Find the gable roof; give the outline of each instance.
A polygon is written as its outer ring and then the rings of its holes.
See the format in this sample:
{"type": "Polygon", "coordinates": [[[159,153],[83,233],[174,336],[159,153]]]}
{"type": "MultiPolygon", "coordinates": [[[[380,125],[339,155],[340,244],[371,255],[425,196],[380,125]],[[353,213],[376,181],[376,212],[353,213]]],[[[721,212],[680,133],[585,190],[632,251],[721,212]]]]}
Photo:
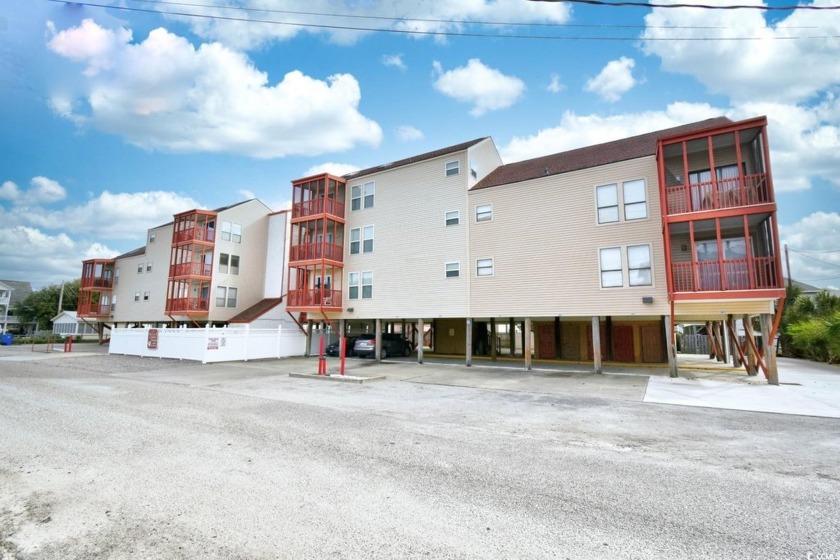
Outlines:
{"type": "Polygon", "coordinates": [[[12,290],[11,291],[9,303],[9,307],[13,307],[28,297],[32,292],[31,282],[7,280],[0,280],[0,282],[12,290]]]}
{"type": "Polygon", "coordinates": [[[684,125],[604,143],[499,166],[474,186],[471,191],[500,185],[520,182],[541,177],[559,174],[654,155],[657,148],[657,140],[661,137],[688,133],[731,123],[730,118],[719,117],[684,125]]]}
{"type": "Polygon", "coordinates": [[[145,246],[138,248],[123,254],[116,256],[115,259],[121,259],[144,255],[146,250],[145,246]]]}
{"type": "Polygon", "coordinates": [[[282,302],[282,298],[266,298],[249,307],[230,319],[229,319],[228,323],[250,323],[257,319],[264,314],[278,305],[282,302]]]}
{"type": "Polygon", "coordinates": [[[344,175],[343,178],[347,180],[353,179],[381,171],[393,169],[407,165],[439,157],[453,153],[465,150],[489,138],[490,137],[483,137],[477,139],[440,149],[413,156],[382,165],[372,167],[344,175]]]}

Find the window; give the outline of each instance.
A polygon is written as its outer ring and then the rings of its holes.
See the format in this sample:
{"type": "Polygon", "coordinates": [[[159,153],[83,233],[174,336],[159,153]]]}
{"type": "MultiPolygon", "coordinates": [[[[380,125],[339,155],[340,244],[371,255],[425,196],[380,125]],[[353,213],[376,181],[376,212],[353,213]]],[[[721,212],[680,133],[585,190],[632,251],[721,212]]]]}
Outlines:
{"type": "Polygon", "coordinates": [[[348,284],[349,288],[348,295],[349,299],[359,299],[360,278],[360,274],[357,272],[350,272],[349,275],[349,282],[348,284]]]}
{"type": "Polygon", "coordinates": [[[110,308],[112,309],[110,310],[114,312],[117,301],[117,294],[113,295],[110,308]]]}
{"type": "Polygon", "coordinates": [[[477,205],[475,209],[476,215],[476,222],[492,221],[492,204],[484,204],[482,205],[477,205]]]}
{"type": "Polygon", "coordinates": [[[361,209],[361,195],[362,189],[361,185],[351,186],[351,210],[355,211],[361,209]]]}
{"type": "Polygon", "coordinates": [[[140,292],[135,292],[134,296],[134,300],[135,302],[139,302],[140,300],[140,292]]]}
{"type": "Polygon", "coordinates": [[[350,230],[350,254],[359,254],[360,250],[361,228],[354,228],[350,230]]]}
{"type": "Polygon", "coordinates": [[[374,227],[372,225],[363,227],[363,253],[369,253],[373,252],[373,246],[374,227]]]}
{"type": "Polygon", "coordinates": [[[139,263],[137,269],[137,273],[140,274],[144,272],[144,267],[145,267],[144,263],[139,263]]]}
{"type": "Polygon", "coordinates": [[[219,272],[224,274],[228,273],[229,267],[229,258],[230,258],[229,254],[221,253],[219,261],[219,272]]]}
{"type": "Polygon", "coordinates": [[[476,275],[480,277],[483,276],[493,276],[494,272],[493,258],[489,258],[487,259],[478,259],[476,262],[476,275]]]}
{"type": "Polygon", "coordinates": [[[227,308],[235,308],[237,303],[237,288],[229,287],[227,291],[227,308]]]}
{"type": "Polygon", "coordinates": [[[643,179],[634,181],[624,182],[622,186],[624,203],[624,220],[631,220],[647,218],[646,197],[645,183],[643,179]]]}
{"type": "Polygon", "coordinates": [[[474,161],[470,161],[469,165],[470,167],[470,174],[471,174],[473,178],[477,179],[478,173],[477,165],[474,161]]]}
{"type": "Polygon", "coordinates": [[[232,226],[232,241],[235,243],[241,243],[242,235],[242,228],[241,224],[233,223],[232,226]]]}
{"type": "Polygon", "coordinates": [[[457,211],[450,211],[445,213],[445,222],[446,226],[459,225],[460,221],[460,211],[456,210],[457,211]]]}
{"type": "Polygon", "coordinates": [[[221,286],[217,287],[216,294],[216,307],[225,307],[227,291],[227,288],[221,286]]]}
{"type": "Polygon", "coordinates": [[[374,206],[375,184],[374,182],[369,182],[364,184],[364,208],[370,208],[374,206]]]}
{"type": "Polygon", "coordinates": [[[151,272],[152,270],[153,264],[152,262],[148,262],[147,264],[146,262],[146,272],[151,272]]]}
{"type": "Polygon", "coordinates": [[[226,241],[230,241],[231,237],[232,223],[228,221],[222,221],[221,226],[221,232],[222,240],[226,241]]]}
{"type": "Polygon", "coordinates": [[[460,276],[460,262],[446,262],[445,265],[445,275],[447,278],[456,277],[460,276]]]}
{"type": "Polygon", "coordinates": [[[620,247],[614,248],[608,248],[600,249],[600,262],[601,288],[623,287],[623,277],[621,251],[620,247]]]}
{"type": "Polygon", "coordinates": [[[617,190],[617,184],[598,186],[596,189],[596,193],[598,212],[598,224],[616,222],[619,220],[619,216],[617,190]]]}
{"type": "Polygon", "coordinates": [[[156,233],[151,233],[149,237],[149,243],[155,243],[156,239],[156,233]]]}
{"type": "Polygon", "coordinates": [[[372,298],[373,281],[372,278],[373,274],[372,271],[366,271],[361,273],[362,285],[362,299],[368,299],[372,298]]]}
{"type": "Polygon", "coordinates": [[[630,286],[648,286],[652,285],[652,281],[650,251],[650,245],[627,246],[628,275],[630,286]]]}
{"type": "Polygon", "coordinates": [[[460,162],[456,160],[456,161],[447,162],[445,165],[445,174],[447,177],[457,175],[459,174],[460,162]]]}
{"type": "Polygon", "coordinates": [[[230,255],[230,273],[234,275],[239,275],[239,261],[240,257],[236,255],[230,255]]]}
{"type": "Polygon", "coordinates": [[[150,293],[149,291],[145,291],[143,295],[143,301],[149,301],[150,293]]]}

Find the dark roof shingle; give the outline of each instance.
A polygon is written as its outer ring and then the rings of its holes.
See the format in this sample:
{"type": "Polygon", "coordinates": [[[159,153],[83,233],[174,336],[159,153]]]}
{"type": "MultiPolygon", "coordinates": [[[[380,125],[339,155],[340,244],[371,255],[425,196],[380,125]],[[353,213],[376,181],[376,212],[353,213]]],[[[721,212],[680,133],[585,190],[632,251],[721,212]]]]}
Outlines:
{"type": "Polygon", "coordinates": [[[467,149],[485,140],[490,137],[483,137],[470,141],[425,153],[389,163],[372,167],[344,175],[343,178],[349,180],[381,171],[388,170],[450,154],[467,149]]]}

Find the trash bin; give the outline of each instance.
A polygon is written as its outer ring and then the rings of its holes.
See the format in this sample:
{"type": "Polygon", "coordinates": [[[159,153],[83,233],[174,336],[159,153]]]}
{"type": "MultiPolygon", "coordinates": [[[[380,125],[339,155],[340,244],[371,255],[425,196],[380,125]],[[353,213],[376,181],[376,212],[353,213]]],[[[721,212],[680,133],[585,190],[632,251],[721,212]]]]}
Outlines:
{"type": "Polygon", "coordinates": [[[0,345],[12,345],[13,338],[13,334],[4,334],[0,335],[0,345]]]}

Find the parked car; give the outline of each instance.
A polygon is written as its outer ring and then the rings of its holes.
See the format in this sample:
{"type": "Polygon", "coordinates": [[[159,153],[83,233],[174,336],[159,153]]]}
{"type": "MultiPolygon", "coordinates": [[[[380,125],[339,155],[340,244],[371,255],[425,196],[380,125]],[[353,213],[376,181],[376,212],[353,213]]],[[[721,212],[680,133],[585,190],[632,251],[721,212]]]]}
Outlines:
{"type": "MultiPolygon", "coordinates": [[[[387,333],[382,333],[381,337],[382,343],[382,347],[380,353],[382,359],[388,356],[409,356],[413,349],[412,343],[402,335],[387,333]]],[[[363,334],[358,337],[354,345],[354,352],[356,356],[363,357],[373,357],[375,354],[375,334],[363,334]]]]}
{"type": "MultiPolygon", "coordinates": [[[[325,354],[329,356],[339,356],[340,350],[340,339],[328,345],[325,349],[325,354]]],[[[345,354],[346,357],[354,356],[354,344],[357,337],[351,337],[346,337],[345,354]]]]}

